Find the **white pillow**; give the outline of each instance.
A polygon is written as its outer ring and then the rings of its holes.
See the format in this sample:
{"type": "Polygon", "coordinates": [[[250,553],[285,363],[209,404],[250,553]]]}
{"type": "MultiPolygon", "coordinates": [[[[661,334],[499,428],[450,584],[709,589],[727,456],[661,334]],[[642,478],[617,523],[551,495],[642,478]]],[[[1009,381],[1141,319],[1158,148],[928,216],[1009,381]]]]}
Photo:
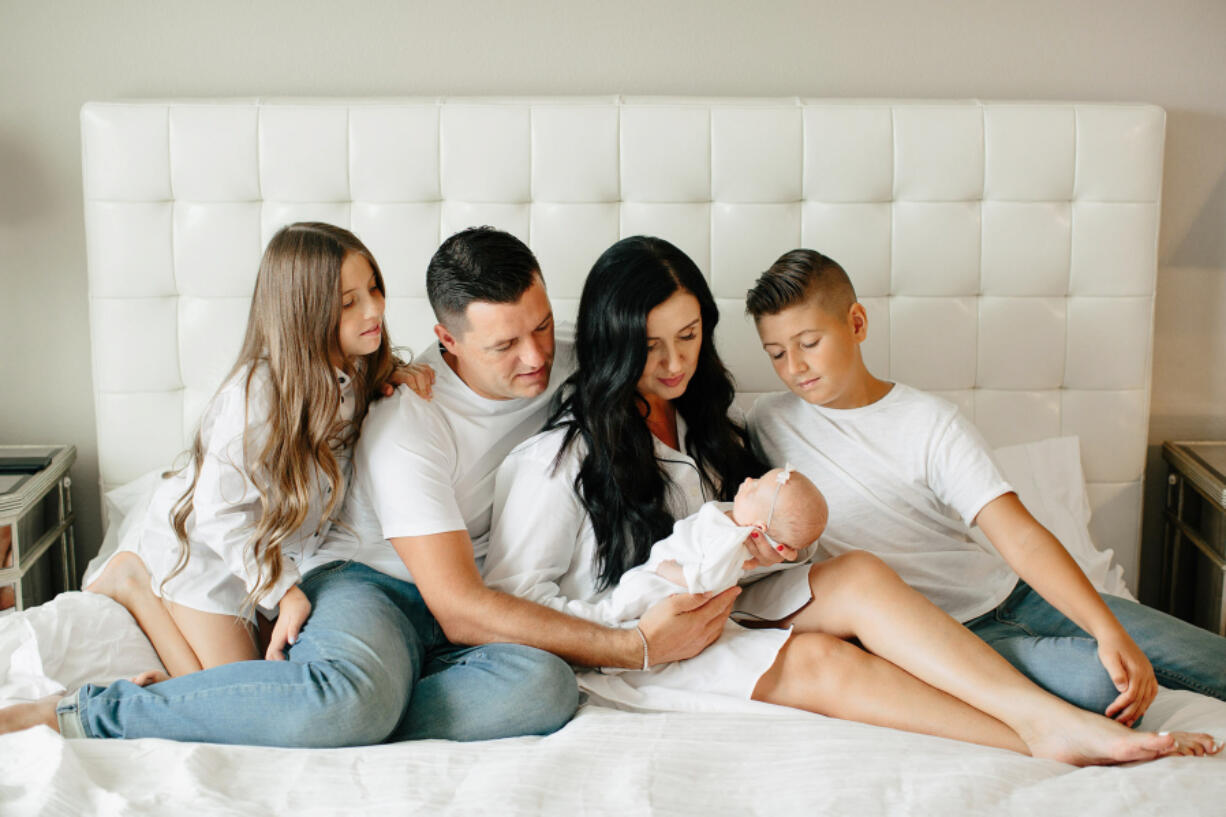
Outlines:
{"type": "MultiPolygon", "coordinates": [[[[1114,595],[1134,599],[1123,580],[1123,568],[1112,561],[1113,550],[1101,551],[1095,546],[1088,529],[1091,513],[1080,458],[1079,438],[1073,436],[999,448],[992,454],[1006,480],[1013,485],[1023,504],[1065,547],[1081,567],[1097,590],[1114,595]]],[[[988,543],[976,526],[971,533],[982,545],[988,543]]]]}
{"type": "Polygon", "coordinates": [[[34,699],[63,690],[74,690],[89,682],[105,684],[149,670],[163,668],[151,644],[126,609],[108,597],[88,592],[60,593],[48,603],[0,617],[0,705],[34,699]]]}

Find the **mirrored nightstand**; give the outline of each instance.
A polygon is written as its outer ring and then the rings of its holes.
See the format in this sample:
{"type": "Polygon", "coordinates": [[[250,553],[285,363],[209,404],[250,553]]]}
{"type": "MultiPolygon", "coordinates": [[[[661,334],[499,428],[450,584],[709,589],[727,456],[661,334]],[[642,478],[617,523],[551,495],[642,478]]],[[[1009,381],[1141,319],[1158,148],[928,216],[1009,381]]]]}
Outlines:
{"type": "Polygon", "coordinates": [[[1167,612],[1222,635],[1226,635],[1226,598],[1223,593],[1226,582],[1226,442],[1168,442],[1163,444],[1163,456],[1169,467],[1166,497],[1163,555],[1163,589],[1167,612]]]}
{"type": "Polygon", "coordinates": [[[68,473],[77,455],[73,445],[45,446],[0,445],[0,607],[20,610],[50,599],[59,590],[75,589],[76,579],[71,482],[68,473]]]}

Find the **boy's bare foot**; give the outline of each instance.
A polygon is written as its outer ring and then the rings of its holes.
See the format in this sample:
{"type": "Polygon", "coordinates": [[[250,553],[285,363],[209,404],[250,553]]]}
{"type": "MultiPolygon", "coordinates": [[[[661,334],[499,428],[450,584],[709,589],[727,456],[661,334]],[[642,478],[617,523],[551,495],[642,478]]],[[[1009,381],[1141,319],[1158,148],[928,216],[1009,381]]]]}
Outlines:
{"type": "Polygon", "coordinates": [[[62,695],[54,694],[32,702],[20,704],[0,709],[0,734],[6,734],[42,725],[47,726],[58,732],[58,722],[56,716],[56,707],[62,695]]]}
{"type": "Polygon", "coordinates": [[[1185,756],[1201,756],[1218,754],[1226,746],[1226,742],[1218,742],[1210,735],[1204,733],[1172,732],[1168,734],[1175,740],[1175,747],[1163,756],[1170,756],[1174,755],[1185,756]]]}
{"type": "Polygon", "coordinates": [[[1216,753],[1214,738],[1208,735],[1193,733],[1161,734],[1135,731],[1102,716],[1064,704],[1058,717],[1047,716],[1035,721],[1038,728],[1032,731],[1023,729],[1018,731],[1033,756],[1053,759],[1078,766],[1115,764],[1127,762],[1151,760],[1168,755],[1200,755],[1216,753]]]}
{"type": "Polygon", "coordinates": [[[131,611],[144,595],[156,599],[150,588],[151,577],[141,558],[133,552],[122,551],[115,554],[99,576],[84,590],[108,596],[131,611]]]}

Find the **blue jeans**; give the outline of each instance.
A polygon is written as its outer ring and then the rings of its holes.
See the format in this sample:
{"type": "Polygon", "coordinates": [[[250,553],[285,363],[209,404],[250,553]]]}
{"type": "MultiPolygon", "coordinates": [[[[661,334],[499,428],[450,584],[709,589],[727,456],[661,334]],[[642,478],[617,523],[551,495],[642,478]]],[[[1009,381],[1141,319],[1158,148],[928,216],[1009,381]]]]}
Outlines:
{"type": "MultiPolygon", "coordinates": [[[[1096,640],[1048,603],[1024,582],[1020,580],[1009,597],[995,609],[965,624],[1034,683],[1081,708],[1102,713],[1119,694],[1098,658],[1096,640]]],[[[1226,700],[1226,639],[1141,604],[1102,593],[1104,601],[1150,661],[1160,686],[1189,690],[1226,700]]]]}
{"type": "Polygon", "coordinates": [[[415,586],[355,562],[335,562],[311,571],[299,585],[312,603],[312,613],[285,661],[246,661],[213,668],[143,688],[123,680],[107,686],[87,685],[59,703],[56,716],[65,737],[131,738],[154,737],[191,741],[299,747],[336,747],[425,738],[476,740],[554,732],[569,720],[578,706],[578,686],[571,667],[552,654],[527,646],[500,643],[465,648],[449,643],[415,586]]]}

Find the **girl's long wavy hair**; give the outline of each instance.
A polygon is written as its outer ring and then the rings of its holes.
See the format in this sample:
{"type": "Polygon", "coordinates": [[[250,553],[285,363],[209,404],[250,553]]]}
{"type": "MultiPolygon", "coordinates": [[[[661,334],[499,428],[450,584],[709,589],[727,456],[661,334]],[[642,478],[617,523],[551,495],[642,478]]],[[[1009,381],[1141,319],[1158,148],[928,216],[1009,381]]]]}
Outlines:
{"type": "Polygon", "coordinates": [[[645,561],[654,542],[670,534],[674,521],[666,502],[670,480],[656,457],[646,421],[647,403],[636,388],[647,361],[647,315],[676,292],[688,292],[697,298],[701,310],[702,336],[697,368],[684,394],[672,402],[688,426],[682,448],[695,460],[708,495],[729,501],[743,478],[766,470],[750,449],[745,429],[727,416],[735,394],[735,384],[716,351],[713,335],[719,316],[715,301],[701,272],[687,255],[666,240],[637,235],[619,241],[602,254],[587,277],[580,300],[576,334],[577,368],[558,393],[546,428],[566,429],[558,461],[577,439],[587,449],[573,487],[589,515],[595,533],[597,578],[601,588],[615,585],[625,571],[645,561]]]}
{"type": "MultiPolygon", "coordinates": [[[[395,365],[385,321],[378,350],[355,360],[347,359],[341,348],[338,331],[342,311],[341,266],[348,255],[358,253],[371,265],[379,291],[386,296],[383,276],[372,254],[352,232],[326,223],[300,222],[284,227],[272,238],[261,260],[242,347],[225,383],[243,374],[246,399],[242,462],[233,464],[248,475],[260,494],[260,513],[247,543],[259,571],[258,582],[245,601],[248,609],[281,578],[281,545],[304,523],[321,474],[331,486],[321,519],[328,519],[343,498],[345,485],[336,453],[353,443],[375,391],[387,381],[395,365]],[[352,422],[338,418],[342,391],[335,375],[338,364],[352,378],[355,407],[352,422]],[[270,393],[267,417],[252,415],[252,385],[259,369],[266,371],[270,393]]],[[[181,544],[178,560],[167,581],[185,567],[191,554],[187,528],[204,452],[199,427],[189,451],[192,480],[171,511],[172,526],[181,544]]]]}

